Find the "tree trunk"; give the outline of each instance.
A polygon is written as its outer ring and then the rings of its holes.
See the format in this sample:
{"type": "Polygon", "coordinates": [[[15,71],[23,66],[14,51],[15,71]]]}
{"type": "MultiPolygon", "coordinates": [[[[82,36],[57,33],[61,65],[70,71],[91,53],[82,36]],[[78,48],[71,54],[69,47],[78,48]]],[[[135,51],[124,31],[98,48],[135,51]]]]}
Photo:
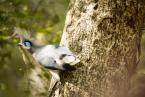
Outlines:
{"type": "Polygon", "coordinates": [[[60,87],[60,93],[62,97],[126,97],[130,86],[130,78],[135,70],[138,61],[140,50],[140,42],[141,38],[140,27],[142,26],[145,13],[145,0],[70,0],[69,10],[68,11],[64,31],[61,42],[61,45],[64,45],[72,49],[77,54],[81,61],[77,66],[77,70],[73,72],[63,73],[62,78],[62,83],[60,87]]]}

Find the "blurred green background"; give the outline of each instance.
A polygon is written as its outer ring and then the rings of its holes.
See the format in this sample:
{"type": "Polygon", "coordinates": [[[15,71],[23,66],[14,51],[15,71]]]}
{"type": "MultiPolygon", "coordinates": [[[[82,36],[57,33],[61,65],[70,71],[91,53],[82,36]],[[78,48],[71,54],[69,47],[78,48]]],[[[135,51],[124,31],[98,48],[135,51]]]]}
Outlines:
{"type": "Polygon", "coordinates": [[[65,18],[66,13],[68,4],[68,0],[0,0],[0,97],[27,97],[25,92],[23,88],[22,82],[21,82],[27,71],[26,68],[27,68],[24,64],[21,54],[17,46],[18,40],[14,39],[9,39],[9,35],[10,37],[14,31],[15,32],[22,31],[20,32],[26,35],[29,34],[33,39],[34,40],[38,40],[41,44],[45,44],[49,43],[54,44],[59,44],[60,39],[62,34],[65,18]]]}
{"type": "MultiPolygon", "coordinates": [[[[0,97],[27,97],[26,93],[23,89],[22,81],[24,76],[25,76],[28,67],[25,66],[20,53],[17,46],[18,40],[14,39],[9,39],[8,37],[12,35],[13,32],[15,32],[19,31],[27,35],[32,35],[30,36],[34,38],[32,39],[40,42],[38,43],[45,44],[49,43],[54,44],[59,44],[59,43],[62,33],[64,25],[65,17],[69,1],[67,0],[0,0],[0,97]]],[[[137,72],[134,78],[132,83],[135,84],[138,82],[138,76],[140,79],[140,74],[143,79],[145,79],[145,59],[144,61],[145,55],[145,34],[143,34],[142,41],[142,47],[141,60],[137,69],[137,72]]],[[[141,83],[142,86],[144,83],[141,83]]],[[[145,89],[145,85],[144,84],[144,89],[145,89]]]]}

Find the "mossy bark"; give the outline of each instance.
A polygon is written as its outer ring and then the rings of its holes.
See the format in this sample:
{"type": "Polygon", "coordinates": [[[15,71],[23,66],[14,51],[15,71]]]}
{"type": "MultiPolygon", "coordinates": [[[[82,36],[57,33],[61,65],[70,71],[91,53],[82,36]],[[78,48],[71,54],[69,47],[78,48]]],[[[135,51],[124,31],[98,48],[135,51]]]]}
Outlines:
{"type": "Polygon", "coordinates": [[[139,56],[140,52],[140,46],[141,34],[140,29],[143,23],[145,14],[145,0],[70,0],[69,10],[68,11],[65,24],[64,32],[62,37],[61,44],[70,48],[77,54],[81,61],[77,66],[77,70],[73,72],[67,73],[63,73],[62,78],[62,83],[60,87],[60,95],[63,97],[126,97],[130,86],[130,78],[134,71],[135,71],[139,56]]]}
{"type": "Polygon", "coordinates": [[[21,85],[22,83],[23,90],[25,95],[21,97],[48,97],[49,93],[48,89],[49,87],[50,77],[49,72],[36,62],[30,53],[26,50],[21,47],[20,46],[20,50],[22,54],[26,67],[26,69],[27,69],[23,79],[22,80],[21,85]]]}

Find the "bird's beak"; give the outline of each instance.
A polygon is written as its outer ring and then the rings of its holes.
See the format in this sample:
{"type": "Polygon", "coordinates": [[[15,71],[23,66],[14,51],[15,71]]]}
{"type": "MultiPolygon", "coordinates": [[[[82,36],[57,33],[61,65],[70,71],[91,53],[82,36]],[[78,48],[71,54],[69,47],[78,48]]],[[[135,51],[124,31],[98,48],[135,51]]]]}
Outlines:
{"type": "Polygon", "coordinates": [[[18,43],[18,46],[22,46],[23,44],[22,43],[18,43]]]}

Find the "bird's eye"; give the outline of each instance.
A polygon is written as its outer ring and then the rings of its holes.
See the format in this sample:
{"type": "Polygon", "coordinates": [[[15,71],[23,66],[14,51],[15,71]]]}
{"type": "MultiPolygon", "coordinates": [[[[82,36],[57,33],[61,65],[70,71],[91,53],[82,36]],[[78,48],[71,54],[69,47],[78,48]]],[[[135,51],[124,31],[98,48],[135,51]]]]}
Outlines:
{"type": "Polygon", "coordinates": [[[30,42],[24,42],[24,45],[27,47],[31,47],[32,46],[30,42]]]}

